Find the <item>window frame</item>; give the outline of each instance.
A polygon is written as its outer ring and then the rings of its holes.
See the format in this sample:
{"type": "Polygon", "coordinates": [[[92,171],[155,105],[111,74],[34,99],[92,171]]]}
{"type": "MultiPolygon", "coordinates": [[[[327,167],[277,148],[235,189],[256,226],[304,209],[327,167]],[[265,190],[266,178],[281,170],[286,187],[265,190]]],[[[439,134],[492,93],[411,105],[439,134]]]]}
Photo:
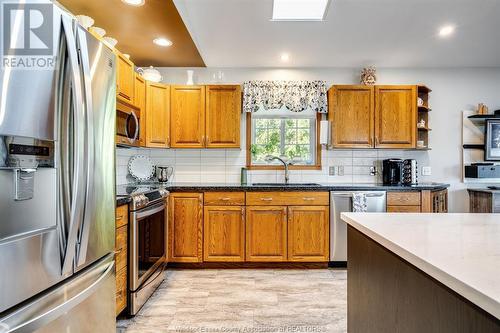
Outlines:
{"type": "MultiPolygon", "coordinates": [[[[285,166],[281,165],[270,165],[252,164],[251,152],[252,138],[252,113],[247,112],[246,119],[246,165],[247,169],[252,170],[283,170],[285,166]]],[[[290,165],[289,168],[291,170],[321,170],[321,150],[322,152],[320,141],[320,128],[321,114],[318,113],[316,116],[316,128],[315,135],[316,133],[315,148],[315,159],[314,164],[308,165],[290,165]]]]}

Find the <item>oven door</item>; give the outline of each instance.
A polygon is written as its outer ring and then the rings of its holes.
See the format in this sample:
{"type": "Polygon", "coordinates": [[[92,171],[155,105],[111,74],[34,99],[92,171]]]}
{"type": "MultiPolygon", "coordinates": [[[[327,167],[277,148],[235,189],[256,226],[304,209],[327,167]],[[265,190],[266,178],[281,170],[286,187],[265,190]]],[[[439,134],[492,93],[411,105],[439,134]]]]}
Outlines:
{"type": "Polygon", "coordinates": [[[132,108],[122,104],[117,104],[116,125],[116,143],[119,144],[134,146],[138,146],[139,144],[140,122],[135,110],[132,108]]]}
{"type": "Polygon", "coordinates": [[[131,291],[135,291],[156,271],[159,266],[164,264],[166,256],[166,203],[163,201],[140,210],[131,213],[132,219],[130,238],[130,287],[131,291]]]}

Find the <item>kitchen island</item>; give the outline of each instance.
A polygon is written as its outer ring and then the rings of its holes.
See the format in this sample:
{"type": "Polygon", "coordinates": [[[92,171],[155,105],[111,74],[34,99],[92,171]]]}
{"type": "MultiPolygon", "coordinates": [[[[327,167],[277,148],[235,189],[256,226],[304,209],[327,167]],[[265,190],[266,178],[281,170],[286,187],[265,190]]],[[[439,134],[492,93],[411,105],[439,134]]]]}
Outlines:
{"type": "Polygon", "coordinates": [[[348,332],[500,332],[500,214],[422,214],[344,213],[341,218],[348,223],[348,332]]]}

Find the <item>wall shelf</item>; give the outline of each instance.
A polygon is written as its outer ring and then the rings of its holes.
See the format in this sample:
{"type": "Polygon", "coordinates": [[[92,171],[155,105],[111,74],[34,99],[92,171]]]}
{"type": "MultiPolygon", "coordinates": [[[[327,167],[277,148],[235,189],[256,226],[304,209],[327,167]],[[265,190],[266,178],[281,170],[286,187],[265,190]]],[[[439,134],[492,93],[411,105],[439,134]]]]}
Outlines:
{"type": "Polygon", "coordinates": [[[430,107],[426,106],[418,106],[418,111],[421,112],[429,112],[433,110],[430,107]]]}
{"type": "Polygon", "coordinates": [[[418,130],[423,131],[430,131],[433,129],[426,127],[417,127],[418,130]]]}

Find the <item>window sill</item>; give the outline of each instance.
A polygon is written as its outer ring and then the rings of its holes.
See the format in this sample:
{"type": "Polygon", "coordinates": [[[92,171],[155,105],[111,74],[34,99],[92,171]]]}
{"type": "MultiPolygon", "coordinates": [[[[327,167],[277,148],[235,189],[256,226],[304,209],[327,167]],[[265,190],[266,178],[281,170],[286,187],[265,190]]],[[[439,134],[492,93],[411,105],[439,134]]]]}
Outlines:
{"type": "MultiPolygon", "coordinates": [[[[268,165],[270,166],[264,165],[248,165],[246,166],[248,170],[284,170],[284,166],[276,165],[268,165]]],[[[288,170],[320,170],[322,169],[321,165],[290,165],[288,170]]]]}

